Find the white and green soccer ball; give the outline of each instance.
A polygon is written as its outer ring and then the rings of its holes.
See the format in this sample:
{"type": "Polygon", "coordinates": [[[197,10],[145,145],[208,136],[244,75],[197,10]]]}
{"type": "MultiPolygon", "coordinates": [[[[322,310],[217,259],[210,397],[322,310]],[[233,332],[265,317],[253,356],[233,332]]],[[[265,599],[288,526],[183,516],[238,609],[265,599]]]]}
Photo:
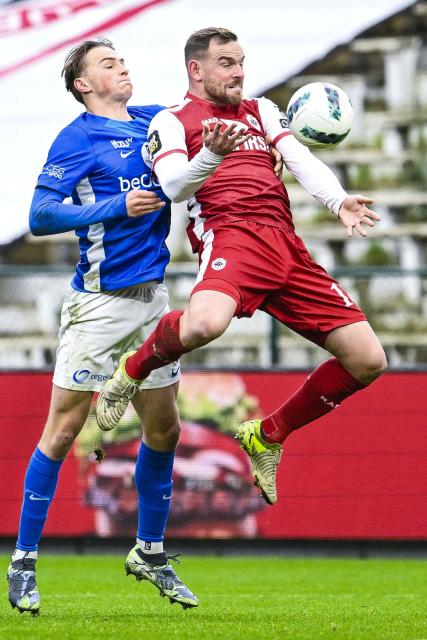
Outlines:
{"type": "Polygon", "coordinates": [[[287,116],[289,127],[296,138],[303,144],[312,149],[329,149],[334,147],[344,140],[351,129],[354,113],[349,97],[343,90],[334,84],[322,82],[315,82],[303,86],[294,93],[289,102],[287,109],[287,116]]]}

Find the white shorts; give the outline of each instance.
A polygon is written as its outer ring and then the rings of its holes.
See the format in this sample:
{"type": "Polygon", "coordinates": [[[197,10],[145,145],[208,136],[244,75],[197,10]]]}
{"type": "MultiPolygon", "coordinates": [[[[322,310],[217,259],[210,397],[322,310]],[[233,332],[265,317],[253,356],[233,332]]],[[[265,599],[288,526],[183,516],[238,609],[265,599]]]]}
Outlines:
{"type": "MultiPolygon", "coordinates": [[[[81,292],[71,289],[63,303],[53,383],[62,388],[79,391],[100,391],[107,379],[111,377],[122,354],[139,346],[155,328],[160,318],[169,312],[167,286],[156,282],[150,282],[144,284],[104,293],[91,293],[81,292]]],[[[179,362],[174,362],[154,371],[141,384],[141,389],[150,389],[166,387],[180,380],[180,369],[179,362]]]]}

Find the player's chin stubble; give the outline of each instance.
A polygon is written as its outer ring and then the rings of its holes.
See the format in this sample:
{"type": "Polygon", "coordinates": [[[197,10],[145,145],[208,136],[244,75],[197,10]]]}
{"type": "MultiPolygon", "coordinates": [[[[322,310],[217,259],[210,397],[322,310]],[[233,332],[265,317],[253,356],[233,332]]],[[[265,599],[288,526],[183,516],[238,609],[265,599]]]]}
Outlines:
{"type": "Polygon", "coordinates": [[[211,97],[213,101],[219,104],[225,105],[238,106],[242,100],[243,95],[242,92],[242,85],[228,86],[224,86],[220,85],[213,81],[207,81],[205,84],[205,89],[211,97]],[[231,90],[237,88],[235,87],[239,87],[239,91],[231,90]]]}

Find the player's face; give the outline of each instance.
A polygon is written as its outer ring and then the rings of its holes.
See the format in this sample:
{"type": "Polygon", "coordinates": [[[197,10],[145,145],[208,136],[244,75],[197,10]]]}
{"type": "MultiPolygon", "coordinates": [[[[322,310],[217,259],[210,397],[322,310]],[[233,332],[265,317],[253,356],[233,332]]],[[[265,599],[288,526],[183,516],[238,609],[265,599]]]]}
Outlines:
{"type": "Polygon", "coordinates": [[[223,44],[218,43],[214,38],[211,42],[205,58],[200,61],[200,73],[202,80],[205,93],[205,98],[221,105],[239,105],[243,97],[243,87],[244,73],[243,69],[244,53],[238,42],[234,41],[223,44]]]}
{"type": "Polygon", "coordinates": [[[126,101],[131,97],[133,87],[129,76],[129,72],[122,58],[113,50],[107,47],[97,47],[90,50],[86,56],[86,63],[83,77],[86,81],[89,87],[91,93],[95,95],[98,99],[111,99],[121,101],[126,101]]]}

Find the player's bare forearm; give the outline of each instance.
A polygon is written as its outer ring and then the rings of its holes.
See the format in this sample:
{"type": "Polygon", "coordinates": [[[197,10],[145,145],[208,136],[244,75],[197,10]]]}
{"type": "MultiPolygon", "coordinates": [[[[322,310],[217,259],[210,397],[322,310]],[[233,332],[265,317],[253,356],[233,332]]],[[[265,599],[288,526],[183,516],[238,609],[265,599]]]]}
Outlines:
{"type": "Polygon", "coordinates": [[[381,220],[381,216],[366,206],[373,203],[373,200],[361,195],[356,195],[352,196],[347,196],[342,203],[338,214],[338,218],[345,228],[346,227],[348,237],[353,237],[353,228],[358,232],[360,236],[365,237],[368,235],[367,230],[363,225],[373,227],[375,223],[381,220]]]}

